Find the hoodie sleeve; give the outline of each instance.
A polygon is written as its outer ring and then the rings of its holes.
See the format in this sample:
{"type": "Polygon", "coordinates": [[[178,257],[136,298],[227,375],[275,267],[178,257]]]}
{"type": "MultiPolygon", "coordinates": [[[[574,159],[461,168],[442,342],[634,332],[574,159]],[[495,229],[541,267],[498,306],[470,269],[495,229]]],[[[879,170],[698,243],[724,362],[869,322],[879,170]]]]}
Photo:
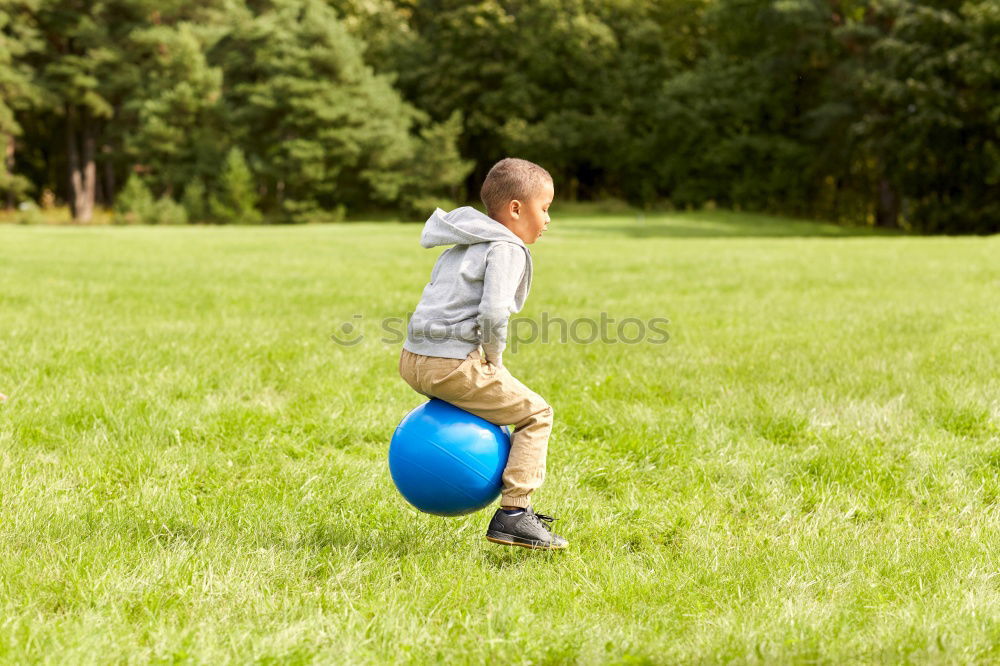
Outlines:
{"type": "Polygon", "coordinates": [[[512,243],[501,242],[489,251],[484,277],[483,294],[477,319],[480,331],[480,340],[487,360],[497,366],[502,366],[502,354],[505,348],[509,317],[514,308],[515,295],[526,266],[525,252],[522,248],[512,243]]]}

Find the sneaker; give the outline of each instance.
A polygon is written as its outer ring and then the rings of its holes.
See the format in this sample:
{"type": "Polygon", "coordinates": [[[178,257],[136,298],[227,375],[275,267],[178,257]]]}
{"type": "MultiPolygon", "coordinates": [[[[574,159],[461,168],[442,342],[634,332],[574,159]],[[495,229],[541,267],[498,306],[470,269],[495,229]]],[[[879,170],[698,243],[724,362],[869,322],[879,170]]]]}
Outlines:
{"type": "Polygon", "coordinates": [[[557,520],[550,516],[535,513],[532,508],[528,507],[522,512],[515,515],[508,515],[501,509],[497,509],[488,527],[486,537],[489,541],[500,544],[517,546],[533,549],[543,549],[548,550],[565,549],[568,545],[568,541],[552,532],[547,524],[557,520]]]}

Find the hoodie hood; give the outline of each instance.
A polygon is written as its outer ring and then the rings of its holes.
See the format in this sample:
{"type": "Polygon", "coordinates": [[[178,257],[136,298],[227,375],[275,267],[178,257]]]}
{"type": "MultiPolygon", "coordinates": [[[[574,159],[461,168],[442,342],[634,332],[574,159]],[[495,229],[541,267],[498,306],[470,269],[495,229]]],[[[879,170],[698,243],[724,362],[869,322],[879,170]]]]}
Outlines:
{"type": "Polygon", "coordinates": [[[427,220],[420,239],[421,247],[428,248],[449,245],[469,245],[487,242],[502,241],[514,243],[527,250],[522,240],[500,223],[470,206],[465,206],[446,212],[438,207],[427,220]]]}
{"type": "Polygon", "coordinates": [[[429,217],[422,232],[420,243],[422,247],[427,248],[449,245],[471,245],[483,243],[504,242],[518,245],[525,254],[525,269],[515,293],[514,312],[519,312],[522,308],[530,290],[533,270],[531,253],[523,241],[502,224],[470,206],[463,206],[448,212],[438,208],[429,217]]]}

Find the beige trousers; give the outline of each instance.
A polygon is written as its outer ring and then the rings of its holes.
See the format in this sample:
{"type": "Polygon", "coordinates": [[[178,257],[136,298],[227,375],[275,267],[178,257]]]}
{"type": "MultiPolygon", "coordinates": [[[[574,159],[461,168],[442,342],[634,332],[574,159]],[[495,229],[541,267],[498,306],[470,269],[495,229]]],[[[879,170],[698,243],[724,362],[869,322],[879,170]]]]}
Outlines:
{"type": "Polygon", "coordinates": [[[418,393],[443,400],[498,425],[513,425],[515,429],[511,437],[511,449],[507,465],[502,476],[503,486],[501,500],[502,506],[530,507],[530,494],[541,485],[544,479],[548,439],[552,428],[553,411],[546,401],[519,381],[505,368],[486,362],[480,351],[473,351],[465,360],[419,355],[404,349],[401,353],[399,367],[400,376],[418,393]]]}

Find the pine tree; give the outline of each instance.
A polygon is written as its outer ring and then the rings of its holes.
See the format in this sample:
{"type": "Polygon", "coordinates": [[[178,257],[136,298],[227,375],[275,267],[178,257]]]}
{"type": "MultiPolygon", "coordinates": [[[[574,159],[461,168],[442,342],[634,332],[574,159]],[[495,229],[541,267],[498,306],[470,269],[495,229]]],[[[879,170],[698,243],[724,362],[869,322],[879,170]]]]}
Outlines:
{"type": "Polygon", "coordinates": [[[208,216],[208,210],[206,200],[206,189],[204,183],[201,178],[196,177],[189,182],[185,188],[181,203],[187,212],[188,219],[193,222],[203,222],[207,220],[208,216]]]}
{"type": "Polygon", "coordinates": [[[19,111],[24,112],[38,106],[40,102],[40,91],[34,79],[34,71],[25,63],[25,58],[43,48],[38,32],[26,14],[37,9],[37,0],[16,6],[0,8],[0,198],[0,205],[12,209],[31,187],[31,183],[24,177],[16,173],[17,138],[23,133],[15,115],[19,111]]]}
{"type": "Polygon", "coordinates": [[[222,160],[231,141],[222,118],[220,99],[222,91],[223,72],[220,68],[208,66],[205,49],[217,38],[218,27],[196,25],[186,19],[172,24],[164,22],[138,27],[130,33],[130,53],[143,64],[142,73],[119,110],[118,119],[127,129],[119,139],[129,160],[149,166],[145,177],[157,191],[176,192],[182,190],[194,178],[209,178],[222,160]]]}
{"type": "Polygon", "coordinates": [[[221,173],[209,201],[209,211],[212,218],[218,223],[232,223],[253,224],[261,221],[261,214],[256,208],[258,200],[253,181],[253,175],[247,165],[243,152],[234,146],[228,153],[221,173]]]}
{"type": "Polygon", "coordinates": [[[227,127],[237,128],[237,144],[252,150],[255,164],[259,164],[264,207],[292,220],[307,219],[316,212],[342,206],[360,207],[375,202],[391,203],[397,201],[421,140],[414,131],[423,116],[403,101],[388,77],[375,74],[362,58],[363,46],[347,29],[332,8],[320,0],[275,0],[264,3],[259,15],[235,17],[231,31],[217,46],[210,61],[222,67],[227,75],[224,96],[227,127]]]}
{"type": "Polygon", "coordinates": [[[139,175],[133,173],[129,177],[124,188],[119,192],[114,205],[114,215],[113,219],[116,224],[131,224],[150,223],[155,219],[154,208],[154,200],[150,190],[139,175]]]}

